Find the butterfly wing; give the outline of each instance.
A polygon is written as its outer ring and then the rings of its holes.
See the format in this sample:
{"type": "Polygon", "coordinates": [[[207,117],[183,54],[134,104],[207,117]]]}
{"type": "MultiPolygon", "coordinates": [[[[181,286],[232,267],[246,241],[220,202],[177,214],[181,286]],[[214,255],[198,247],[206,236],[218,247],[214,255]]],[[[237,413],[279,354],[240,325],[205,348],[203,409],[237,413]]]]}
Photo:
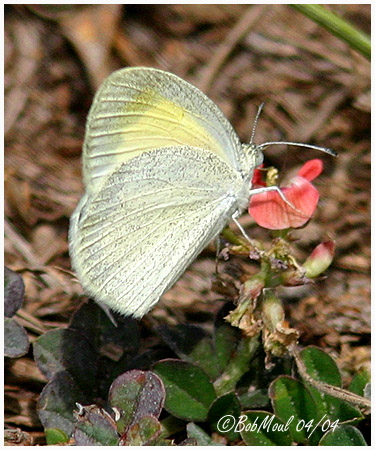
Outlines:
{"type": "Polygon", "coordinates": [[[125,163],[109,176],[97,194],[86,193],[72,217],[70,231],[70,250],[73,266],[83,286],[95,299],[124,314],[141,317],[158,301],[160,297],[178,278],[186,268],[214,236],[219,233],[237,207],[237,200],[244,183],[240,175],[221,159],[213,153],[186,146],[163,148],[141,154],[125,163]]]}
{"type": "Polygon", "coordinates": [[[175,75],[160,70],[149,68],[127,68],[116,71],[106,79],[96,95],[88,117],[83,153],[83,169],[86,186],[89,190],[95,180],[95,189],[120,165],[143,152],[170,146],[191,146],[215,153],[234,168],[238,170],[246,166],[242,149],[237,135],[228,121],[216,105],[198,89],[175,75]]]}

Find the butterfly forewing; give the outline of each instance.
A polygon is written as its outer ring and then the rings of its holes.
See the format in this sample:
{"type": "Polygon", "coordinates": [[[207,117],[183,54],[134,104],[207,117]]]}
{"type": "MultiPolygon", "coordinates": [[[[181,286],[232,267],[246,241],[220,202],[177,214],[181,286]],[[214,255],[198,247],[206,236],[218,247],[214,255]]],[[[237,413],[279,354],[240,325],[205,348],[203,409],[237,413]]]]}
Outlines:
{"type": "Polygon", "coordinates": [[[114,72],[103,84],[96,96],[88,117],[83,156],[84,177],[87,188],[95,190],[120,165],[143,152],[170,146],[191,146],[215,153],[238,171],[246,164],[239,140],[231,125],[216,105],[198,89],[173,74],[150,68],[128,68],[114,72]]]}

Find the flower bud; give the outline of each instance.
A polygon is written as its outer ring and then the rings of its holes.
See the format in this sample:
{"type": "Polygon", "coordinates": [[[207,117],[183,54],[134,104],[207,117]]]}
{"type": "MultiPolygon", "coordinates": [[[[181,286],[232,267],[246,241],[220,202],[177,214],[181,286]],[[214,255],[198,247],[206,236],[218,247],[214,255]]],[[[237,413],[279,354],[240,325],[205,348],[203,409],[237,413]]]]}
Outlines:
{"type": "Polygon", "coordinates": [[[320,244],[315,248],[311,254],[306,260],[303,266],[306,270],[306,277],[313,278],[319,275],[327,269],[330,265],[333,259],[335,245],[333,241],[327,241],[320,244]]]}
{"type": "Polygon", "coordinates": [[[277,328],[277,324],[281,325],[284,320],[285,315],[282,303],[280,299],[276,297],[273,291],[265,289],[263,294],[264,296],[262,303],[262,312],[263,320],[267,328],[273,333],[277,328]]]}

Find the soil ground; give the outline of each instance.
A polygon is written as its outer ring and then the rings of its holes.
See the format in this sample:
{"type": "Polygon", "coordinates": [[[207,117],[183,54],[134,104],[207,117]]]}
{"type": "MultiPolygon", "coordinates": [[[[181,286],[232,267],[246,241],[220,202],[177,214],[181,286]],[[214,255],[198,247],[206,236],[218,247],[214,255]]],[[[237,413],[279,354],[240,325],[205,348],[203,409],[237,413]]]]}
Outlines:
{"type": "MultiPolygon", "coordinates": [[[[81,172],[81,150],[86,116],[96,90],[103,79],[115,69],[127,66],[149,66],[171,71],[197,86],[216,102],[233,125],[244,143],[249,140],[257,105],[267,102],[255,133],[257,143],[275,140],[301,141],[332,148],[339,153],[338,159],[312,151],[277,146],[267,150],[266,163],[277,167],[285,180],[307,160],[318,157],[324,161],[324,173],[314,182],[320,193],[319,207],[309,225],[294,234],[297,257],[302,261],[317,244],[328,238],[336,241],[335,259],[323,278],[307,289],[294,288],[283,294],[289,322],[301,333],[300,343],[318,345],[334,356],[346,380],[356,371],[370,364],[370,62],[337,38],[287,5],[155,5],[37,6],[7,6],[5,14],[5,264],[23,276],[26,287],[25,303],[16,318],[27,330],[31,341],[50,328],[66,326],[73,312],[85,297],[81,287],[71,271],[67,239],[69,219],[83,191],[81,172]]],[[[210,287],[215,265],[215,247],[211,244],[150,314],[157,321],[211,324],[212,314],[222,306],[210,287]]],[[[31,351],[26,356],[7,362],[6,383],[6,425],[28,432],[33,443],[44,443],[43,432],[35,410],[38,395],[46,381],[35,365],[31,351]]],[[[370,5],[330,5],[333,10],[364,31],[370,32],[370,5]]],[[[242,223],[254,238],[270,240],[269,232],[256,226],[250,217],[244,217],[242,223]]],[[[244,258],[237,257],[221,266],[227,272],[239,263],[244,271],[254,271],[254,264],[244,258]]],[[[146,317],[142,326],[147,328],[150,323],[146,317]]]]}

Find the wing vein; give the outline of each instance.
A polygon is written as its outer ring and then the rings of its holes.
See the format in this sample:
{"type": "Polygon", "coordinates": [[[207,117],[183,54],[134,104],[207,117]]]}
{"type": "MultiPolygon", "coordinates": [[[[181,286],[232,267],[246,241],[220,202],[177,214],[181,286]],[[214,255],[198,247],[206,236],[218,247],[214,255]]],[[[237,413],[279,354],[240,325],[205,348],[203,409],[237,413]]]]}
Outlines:
{"type": "MultiPolygon", "coordinates": [[[[110,231],[105,234],[100,234],[96,240],[89,242],[81,247],[80,250],[85,250],[110,235],[112,231],[110,231]]],[[[117,223],[127,219],[130,217],[130,214],[124,217],[122,216],[117,219],[113,222],[106,222],[102,228],[112,227],[117,223]]],[[[100,251],[102,251],[112,244],[112,242],[110,242],[104,246],[99,248],[95,251],[90,253],[87,257],[83,259],[84,263],[90,258],[100,251]]],[[[126,237],[129,237],[133,233],[137,232],[145,227],[149,226],[149,221],[145,225],[141,225],[137,228],[126,233],[126,237]]],[[[169,223],[173,220],[177,220],[186,216],[182,213],[179,217],[178,215],[169,220],[168,220],[164,223],[169,223]]],[[[148,210],[150,212],[154,212],[158,210],[163,210],[166,208],[163,206],[159,207],[156,204],[156,207],[148,210]]],[[[222,199],[222,197],[211,202],[211,204],[214,204],[222,199]]],[[[96,232],[95,231],[85,235],[85,239],[96,232]]],[[[150,231],[153,232],[160,227],[155,228],[150,231]]],[[[99,260],[98,264],[102,262],[104,260],[99,260]]],[[[183,206],[184,204],[182,203],[177,206],[183,206]]],[[[159,225],[162,226],[164,222],[159,225]]],[[[202,203],[197,201],[196,203],[202,203]]],[[[157,216],[160,217],[160,214],[157,216]]],[[[132,247],[130,251],[133,249],[132,247]]]]}
{"type": "MultiPolygon", "coordinates": [[[[171,236],[173,234],[174,230],[172,227],[163,237],[161,241],[160,240],[150,249],[148,249],[148,252],[143,255],[143,256],[138,262],[135,266],[132,266],[132,269],[129,274],[129,272],[127,272],[127,276],[131,276],[149,257],[149,255],[153,253],[154,249],[159,247],[165,243],[171,236]]],[[[121,293],[120,301],[125,295],[129,293],[130,289],[127,289],[127,290],[121,293]]],[[[183,216],[186,217],[193,217],[198,214],[196,213],[198,212],[202,212],[197,210],[187,216],[183,216]]],[[[132,286],[129,287],[132,288],[132,286]]]]}
{"type": "MultiPolygon", "coordinates": [[[[112,265],[116,265],[122,259],[126,259],[126,258],[132,250],[141,244],[148,237],[157,230],[163,226],[171,223],[176,220],[184,218],[186,219],[195,215],[196,215],[198,210],[196,210],[191,213],[187,215],[183,214],[174,217],[164,221],[153,228],[151,230],[148,234],[142,236],[142,240],[138,241],[134,246],[127,250],[125,254],[120,256],[112,265]]],[[[138,263],[133,266],[131,271],[127,272],[127,276],[131,276],[140,265],[147,259],[154,249],[166,242],[166,241],[174,231],[172,227],[167,233],[150,248],[148,250],[139,260],[138,263]]],[[[117,270],[114,276],[124,268],[121,265],[117,270]]],[[[106,266],[103,271],[99,273],[98,278],[107,270],[106,266]]],[[[96,263],[100,264],[105,258],[96,263]]],[[[106,285],[107,279],[102,285],[106,285]]],[[[114,277],[110,277],[111,280],[114,277]]]]}

